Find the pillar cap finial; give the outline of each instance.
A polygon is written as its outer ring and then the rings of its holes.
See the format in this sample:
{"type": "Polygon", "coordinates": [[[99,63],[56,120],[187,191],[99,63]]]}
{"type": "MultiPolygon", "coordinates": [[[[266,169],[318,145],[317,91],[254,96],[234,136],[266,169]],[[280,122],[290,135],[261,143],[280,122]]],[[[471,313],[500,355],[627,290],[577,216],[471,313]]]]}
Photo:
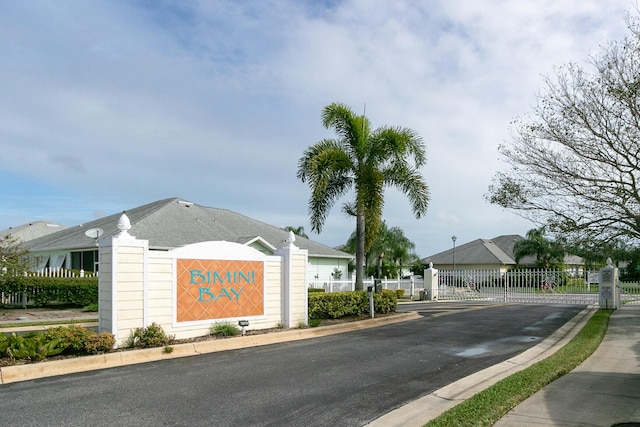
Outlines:
{"type": "Polygon", "coordinates": [[[130,235],[128,231],[132,228],[131,223],[127,215],[123,212],[123,213],[120,217],[117,224],[117,228],[120,230],[116,237],[121,238],[132,237],[134,237],[130,235]]]}

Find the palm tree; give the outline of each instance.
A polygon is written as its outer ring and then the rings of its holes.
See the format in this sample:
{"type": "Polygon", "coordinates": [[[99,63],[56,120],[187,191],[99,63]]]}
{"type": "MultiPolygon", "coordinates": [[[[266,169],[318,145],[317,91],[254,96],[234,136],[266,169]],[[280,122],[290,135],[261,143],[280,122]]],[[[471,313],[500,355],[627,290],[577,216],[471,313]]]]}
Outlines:
{"type": "MultiPolygon", "coordinates": [[[[405,236],[403,230],[398,227],[388,227],[384,220],[381,225],[374,241],[365,256],[365,272],[368,274],[376,274],[380,278],[385,276],[390,277],[396,277],[401,272],[403,267],[409,266],[420,258],[414,253],[415,248],[415,244],[405,236]]],[[[342,249],[349,253],[354,253],[357,239],[355,230],[342,248],[342,249]]]]}
{"type": "Polygon", "coordinates": [[[559,267],[564,261],[565,249],[560,243],[549,240],[545,237],[545,227],[538,229],[531,229],[526,234],[526,239],[516,242],[514,249],[514,257],[517,264],[524,256],[536,256],[535,264],[539,268],[549,269],[559,267]]]}
{"type": "Polygon", "coordinates": [[[356,289],[361,290],[363,286],[364,260],[366,251],[371,245],[380,226],[384,201],[384,187],[395,186],[408,197],[414,215],[419,218],[426,213],[430,192],[419,171],[425,160],[425,148],[419,135],[411,129],[396,127],[381,127],[371,132],[369,120],[363,115],[356,115],[347,105],[334,103],[325,107],[322,112],[323,127],[334,130],[338,138],[323,140],[308,148],[299,161],[297,176],[303,182],[308,182],[311,192],[309,203],[312,230],[320,233],[330,210],[337,200],[353,189],[354,199],[343,206],[343,212],[356,217],[356,289]]]}
{"type": "Polygon", "coordinates": [[[287,226],[283,229],[287,231],[291,231],[296,235],[308,239],[308,235],[306,234],[303,226],[293,227],[295,226],[287,226]]]}

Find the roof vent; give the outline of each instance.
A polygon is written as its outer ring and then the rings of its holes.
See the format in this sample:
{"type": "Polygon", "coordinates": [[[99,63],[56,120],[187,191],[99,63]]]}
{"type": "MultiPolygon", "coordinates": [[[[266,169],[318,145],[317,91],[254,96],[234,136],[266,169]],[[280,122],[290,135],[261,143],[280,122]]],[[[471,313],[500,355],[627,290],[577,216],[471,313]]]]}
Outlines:
{"type": "Polygon", "coordinates": [[[186,206],[187,207],[189,207],[193,205],[193,203],[192,202],[184,201],[180,200],[179,202],[178,200],[178,203],[186,206]]]}

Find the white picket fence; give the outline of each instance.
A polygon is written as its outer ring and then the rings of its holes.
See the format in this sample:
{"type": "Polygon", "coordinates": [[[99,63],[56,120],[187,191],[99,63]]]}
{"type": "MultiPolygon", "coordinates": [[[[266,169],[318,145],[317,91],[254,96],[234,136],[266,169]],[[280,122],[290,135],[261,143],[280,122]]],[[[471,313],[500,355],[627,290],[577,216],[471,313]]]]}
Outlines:
{"type": "MultiPolygon", "coordinates": [[[[405,296],[409,297],[418,296],[420,291],[424,290],[424,281],[421,277],[412,276],[411,278],[403,279],[392,279],[384,278],[379,280],[372,277],[363,280],[363,284],[364,290],[371,286],[379,285],[382,289],[395,290],[403,289],[405,296]]],[[[325,290],[325,292],[332,292],[355,291],[355,277],[351,280],[336,280],[322,281],[314,280],[309,282],[309,288],[320,288],[325,290]]]]}
{"type": "Polygon", "coordinates": [[[37,271],[30,271],[25,273],[25,276],[50,277],[91,277],[98,276],[98,272],[86,272],[83,270],[73,270],[62,268],[47,268],[37,271]]]}

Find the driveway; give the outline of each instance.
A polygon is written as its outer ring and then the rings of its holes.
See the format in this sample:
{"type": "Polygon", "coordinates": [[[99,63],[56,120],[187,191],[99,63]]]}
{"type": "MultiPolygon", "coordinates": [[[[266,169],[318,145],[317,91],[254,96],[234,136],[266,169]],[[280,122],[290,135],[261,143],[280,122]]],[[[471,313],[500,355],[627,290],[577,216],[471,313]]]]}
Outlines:
{"type": "Polygon", "coordinates": [[[469,303],[423,303],[401,308],[418,310],[424,317],[415,320],[320,338],[164,361],[4,385],[0,387],[0,410],[4,425],[129,426],[325,426],[329,425],[360,426],[398,407],[470,374],[507,359],[537,344],[582,310],[582,306],[493,305],[469,303]]]}

